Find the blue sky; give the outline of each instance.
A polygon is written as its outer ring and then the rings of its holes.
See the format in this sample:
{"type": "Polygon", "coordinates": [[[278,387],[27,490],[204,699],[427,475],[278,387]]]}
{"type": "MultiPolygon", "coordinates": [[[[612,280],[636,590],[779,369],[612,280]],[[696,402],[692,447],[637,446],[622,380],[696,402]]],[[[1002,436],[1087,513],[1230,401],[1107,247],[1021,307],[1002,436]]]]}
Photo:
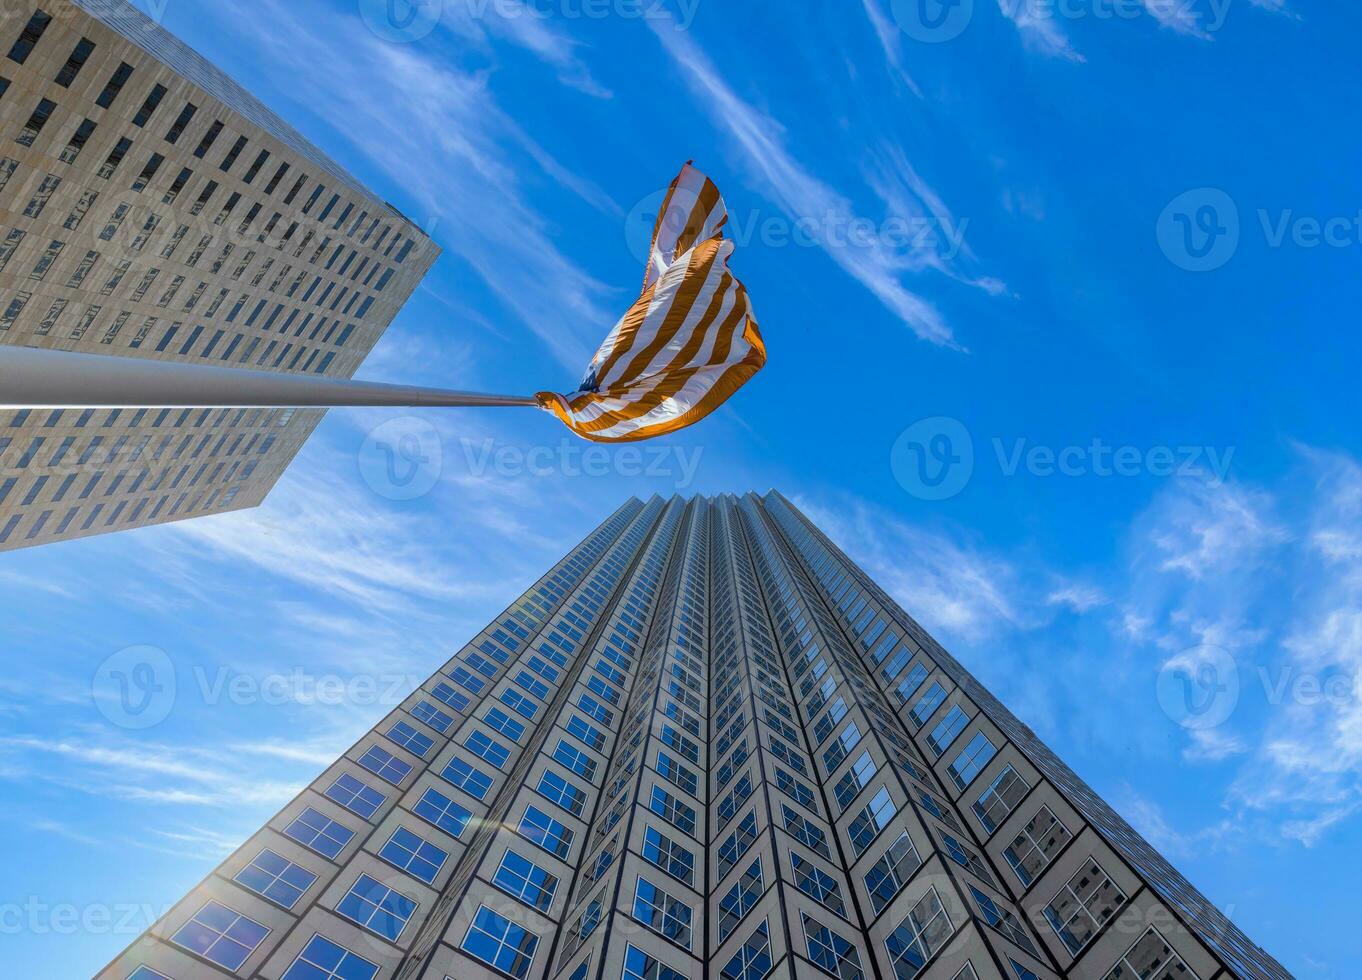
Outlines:
{"type": "Polygon", "coordinates": [[[804,4],[574,0],[429,0],[403,28],[386,18],[386,2],[147,0],[153,13],[430,231],[446,253],[360,372],[366,378],[511,392],[571,386],[642,276],[638,240],[656,193],[690,157],[724,189],[739,245],[732,265],[747,283],[771,353],[768,367],[706,424],[643,450],[591,452],[538,412],[333,412],[260,510],[5,555],[0,561],[8,669],[0,679],[0,928],[8,974],[90,975],[628,494],[782,489],[807,511],[1249,933],[1302,978],[1346,978],[1361,954],[1351,880],[1362,839],[1362,469],[1356,394],[1359,229],[1357,5],[1289,0],[967,0],[943,12],[908,0],[804,4]],[[121,724],[109,679],[128,658],[161,664],[163,720],[145,729],[121,724]],[[388,477],[383,446],[416,463],[416,479],[388,477]]]}

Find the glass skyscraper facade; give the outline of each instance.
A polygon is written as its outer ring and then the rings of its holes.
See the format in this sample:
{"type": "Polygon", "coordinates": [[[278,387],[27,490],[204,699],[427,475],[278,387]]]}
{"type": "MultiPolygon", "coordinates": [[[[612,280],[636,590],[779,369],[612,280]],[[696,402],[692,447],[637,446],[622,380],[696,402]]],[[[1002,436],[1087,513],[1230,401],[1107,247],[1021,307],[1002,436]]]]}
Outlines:
{"type": "MultiPolygon", "coordinates": [[[[233,368],[351,377],[440,253],[424,233],[230,78],[124,0],[45,0],[6,4],[0,19],[0,344],[233,368]]],[[[121,410],[0,410],[0,551],[251,507],[263,500],[324,414],[317,409],[125,409],[121,410]]]]}
{"type": "Polygon", "coordinates": [[[1282,980],[1290,975],[1199,893],[782,495],[628,501],[102,972],[99,978],[171,978],[565,980],[755,980],[770,976],[854,980],[1282,980]]]}

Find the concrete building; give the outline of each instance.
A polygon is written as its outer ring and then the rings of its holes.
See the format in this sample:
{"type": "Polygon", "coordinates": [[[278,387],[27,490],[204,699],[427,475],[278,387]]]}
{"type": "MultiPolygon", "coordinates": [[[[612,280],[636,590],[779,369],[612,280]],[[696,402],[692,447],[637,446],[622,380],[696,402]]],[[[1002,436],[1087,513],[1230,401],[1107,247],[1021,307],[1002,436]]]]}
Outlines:
{"type": "Polygon", "coordinates": [[[100,974],[101,980],[224,978],[462,980],[760,980],[765,977],[850,980],[1283,980],[1289,976],[1179,874],[784,497],[628,501],[100,974]]]}
{"type": "MultiPolygon", "coordinates": [[[[0,343],[252,369],[351,377],[440,252],[414,223],[372,193],[232,80],[123,0],[45,0],[40,4],[7,5],[0,27],[0,304],[0,343]]],[[[60,411],[0,411],[0,551],[259,505],[322,416],[320,410],[60,411]]]]}

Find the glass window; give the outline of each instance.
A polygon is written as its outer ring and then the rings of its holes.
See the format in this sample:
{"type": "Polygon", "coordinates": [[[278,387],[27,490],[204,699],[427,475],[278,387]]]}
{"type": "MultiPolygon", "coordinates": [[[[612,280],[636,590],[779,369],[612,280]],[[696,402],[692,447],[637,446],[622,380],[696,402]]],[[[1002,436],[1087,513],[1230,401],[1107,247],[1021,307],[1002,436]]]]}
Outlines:
{"type": "Polygon", "coordinates": [[[537,791],[542,795],[575,816],[582,816],[586,803],[586,794],[558,773],[550,769],[545,769],[541,776],[537,791]]]}
{"type": "Polygon", "coordinates": [[[859,980],[863,977],[858,951],[854,945],[807,915],[802,915],[803,926],[809,958],[824,971],[843,980],[859,980]]]}
{"type": "Polygon", "coordinates": [[[996,754],[996,748],[983,732],[978,732],[975,736],[950,765],[948,771],[957,788],[963,791],[996,754]]]}
{"type": "Polygon", "coordinates": [[[551,905],[558,882],[556,877],[517,853],[508,849],[505,853],[498,869],[493,878],[493,883],[509,894],[542,911],[547,911],[551,905]]]}
{"type": "Polygon", "coordinates": [[[941,756],[963,729],[969,720],[960,705],[953,705],[946,715],[933,730],[927,740],[928,746],[937,757],[941,756]]]}
{"type": "Polygon", "coordinates": [[[664,777],[692,796],[696,796],[698,792],[698,777],[689,769],[675,760],[666,753],[659,751],[657,755],[657,771],[664,777]]]}
{"type": "Polygon", "coordinates": [[[688,980],[683,975],[662,964],[659,960],[630,944],[627,948],[621,980],[688,980]]]}
{"type": "Polygon", "coordinates": [[[847,809],[863,789],[870,783],[877,771],[877,767],[868,749],[857,760],[838,782],[834,789],[834,794],[841,810],[847,809]]]}
{"type": "Polygon", "coordinates": [[[484,799],[492,784],[492,778],[456,756],[446,767],[442,774],[443,778],[462,789],[478,800],[484,799]]]}
{"type": "Polygon", "coordinates": [[[970,848],[962,844],[950,834],[942,833],[941,838],[947,854],[956,863],[984,881],[991,885],[995,884],[979,855],[970,848]]]}
{"type": "Polygon", "coordinates": [[[1156,929],[1151,928],[1122,956],[1114,968],[1106,975],[1105,980],[1193,980],[1198,980],[1197,976],[1171,947],[1156,929]]]}
{"type": "Polygon", "coordinates": [[[825,858],[830,859],[830,850],[823,831],[788,806],[782,803],[782,810],[785,829],[797,839],[814,850],[825,858]]]}
{"type": "Polygon", "coordinates": [[[426,841],[406,828],[398,827],[380,851],[380,856],[399,869],[406,871],[427,884],[432,883],[448,856],[447,852],[426,841]]]}
{"type": "Polygon", "coordinates": [[[374,790],[355,777],[344,772],[324,793],[327,797],[366,819],[370,818],[387,799],[384,795],[374,790]]]}
{"type": "Polygon", "coordinates": [[[673,841],[654,828],[650,826],[645,828],[642,850],[643,857],[676,879],[692,886],[694,879],[694,856],[692,852],[673,841]]]}
{"type": "Polygon", "coordinates": [[[497,708],[492,707],[485,713],[484,720],[492,729],[505,735],[513,741],[518,743],[525,732],[525,726],[509,717],[506,713],[497,708]]]}
{"type": "Polygon", "coordinates": [[[689,949],[691,945],[692,908],[671,896],[641,875],[637,880],[632,914],[634,919],[671,940],[689,949]]]}
{"type": "Polygon", "coordinates": [[[336,911],[360,925],[389,940],[395,941],[400,935],[417,907],[417,903],[366,874],[361,874],[348,893],[336,906],[336,911]]]}
{"type": "Polygon", "coordinates": [[[523,980],[529,973],[538,943],[538,937],[482,905],[477,911],[461,945],[464,951],[518,980],[523,980]]]}
{"type": "Polygon", "coordinates": [[[1011,911],[1002,908],[989,896],[971,885],[970,892],[981,915],[989,925],[1007,937],[1019,947],[1037,956],[1037,951],[1021,923],[1011,911]]]}
{"type": "Polygon", "coordinates": [[[434,789],[427,789],[421,799],[412,809],[415,814],[455,837],[460,837],[472,816],[471,812],[448,798],[434,789]]]}
{"type": "Polygon", "coordinates": [[[1067,844],[1072,836],[1065,826],[1058,820],[1048,806],[1042,806],[1036,814],[1018,833],[1004,851],[1004,857],[1024,886],[1029,886],[1041,872],[1067,844]]]}
{"type": "Polygon", "coordinates": [[[940,901],[937,891],[933,886],[919,901],[885,941],[885,946],[898,980],[911,980],[919,973],[929,957],[938,951],[953,931],[953,927],[940,901]]]}
{"type": "Polygon", "coordinates": [[[930,689],[919,699],[910,713],[911,720],[919,727],[933,714],[945,699],[945,691],[940,683],[934,683],[930,689]]]}
{"type": "Polygon", "coordinates": [[[897,809],[886,787],[882,787],[879,791],[862,809],[848,827],[848,834],[858,857],[863,854],[880,832],[897,813],[897,809]]]}
{"type": "Polygon", "coordinates": [[[314,935],[280,980],[373,980],[378,971],[378,966],[321,935],[314,935]]]}
{"type": "Polygon", "coordinates": [[[569,744],[561,738],[553,755],[554,759],[588,780],[593,780],[596,772],[596,763],[591,758],[569,744]]]}
{"type": "Polygon", "coordinates": [[[285,829],[283,833],[327,858],[335,858],[354,835],[352,831],[327,817],[312,807],[308,807],[285,829]]]}
{"type": "Polygon", "coordinates": [[[500,700],[528,720],[533,720],[539,708],[539,704],[530,698],[517,691],[508,689],[501,692],[500,700]]]}
{"type": "Polygon", "coordinates": [[[720,914],[718,926],[720,941],[724,941],[745,915],[757,902],[763,889],[763,874],[760,857],[749,866],[740,879],[721,899],[719,904],[720,914]]]}
{"type": "Polygon", "coordinates": [[[566,858],[570,851],[574,833],[563,824],[555,820],[536,807],[532,805],[527,807],[518,827],[518,832],[529,841],[541,847],[560,858],[566,858]]]}
{"type": "Polygon", "coordinates": [[[986,832],[990,834],[994,832],[1021,801],[1029,790],[1029,786],[1009,764],[1002,771],[979,797],[972,806],[973,811],[986,832]]]}
{"type": "Polygon", "coordinates": [[[838,883],[815,864],[791,849],[790,856],[796,887],[839,915],[845,915],[845,908],[838,883]]]}
{"type": "Polygon", "coordinates": [[[904,831],[890,846],[884,855],[874,863],[864,877],[875,913],[881,912],[892,900],[921,865],[921,860],[908,834],[904,831]]]}
{"type": "Polygon", "coordinates": [[[472,729],[464,742],[465,746],[476,755],[500,769],[504,769],[509,759],[510,751],[507,747],[493,740],[480,730],[472,729]]]}
{"type": "Polygon", "coordinates": [[[172,942],[232,971],[239,969],[270,932],[269,928],[215,901],[208,901],[190,920],[176,931],[171,938],[172,942]]]}
{"type": "Polygon", "coordinates": [[[388,782],[396,785],[411,772],[412,766],[381,747],[376,745],[371,747],[359,758],[359,764],[371,772],[388,782]]]}
{"type": "Polygon", "coordinates": [[[757,825],[754,811],[749,811],[732,834],[721,843],[718,850],[718,862],[719,876],[724,877],[738,862],[757,836],[757,825]]]}
{"type": "Polygon", "coordinates": [[[695,810],[677,799],[660,787],[654,786],[651,794],[650,809],[686,833],[694,834],[696,827],[696,815],[695,810]]]}
{"type": "Polygon", "coordinates": [[[263,850],[235,876],[234,880],[255,892],[286,908],[290,909],[317,879],[316,875],[267,848],[263,850]]]}
{"type": "Polygon", "coordinates": [[[1071,953],[1076,954],[1093,938],[1101,926],[1118,912],[1126,897],[1095,860],[1089,859],[1069,880],[1044,910],[1044,914],[1055,932],[1071,953]]]}
{"type": "Polygon", "coordinates": [[[760,980],[768,974],[772,965],[770,954],[769,931],[768,922],[764,920],[727,964],[722,969],[720,973],[722,980],[760,980]]]}
{"type": "Polygon", "coordinates": [[[454,719],[448,714],[436,708],[428,701],[422,700],[410,711],[415,718],[441,733],[445,733],[452,724],[454,719]]]}
{"type": "Polygon", "coordinates": [[[419,757],[423,757],[433,746],[433,740],[404,721],[399,721],[387,732],[387,737],[397,744],[419,757]]]}

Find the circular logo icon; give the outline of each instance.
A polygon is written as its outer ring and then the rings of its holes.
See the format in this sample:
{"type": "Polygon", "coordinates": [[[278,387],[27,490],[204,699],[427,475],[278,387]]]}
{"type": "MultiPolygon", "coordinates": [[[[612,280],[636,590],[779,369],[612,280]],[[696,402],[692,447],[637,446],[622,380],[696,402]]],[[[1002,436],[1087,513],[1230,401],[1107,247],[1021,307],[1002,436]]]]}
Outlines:
{"type": "Polygon", "coordinates": [[[1241,228],[1239,211],[1233,199],[1224,191],[1213,188],[1200,188],[1183,193],[1170,202],[1159,217],[1156,230],[1159,245],[1165,255],[1175,266],[1191,272],[1208,272],[1221,268],[1233,258],[1239,245],[1241,228]]]}
{"type": "Polygon", "coordinates": [[[896,480],[908,493],[922,500],[937,501],[949,499],[960,493],[971,479],[974,468],[974,449],[972,437],[963,424],[956,419],[945,417],[934,417],[921,420],[908,428],[897,438],[891,451],[891,468],[896,480]]]}
{"type": "Polygon", "coordinates": [[[649,260],[655,227],[668,191],[664,189],[649,195],[636,204],[626,217],[624,228],[625,242],[630,254],[641,263],[646,264],[649,260]]]}
{"type": "Polygon", "coordinates": [[[171,659],[163,649],[139,644],[117,651],[98,666],[92,680],[92,698],[100,713],[113,724],[126,729],[146,729],[164,721],[174,706],[177,686],[176,673],[171,659]]]}
{"type": "Polygon", "coordinates": [[[1219,647],[1201,646],[1184,651],[1166,661],[1159,671],[1156,688],[1160,705],[1169,718],[1185,728],[1199,730],[1214,728],[1227,721],[1237,705],[1240,692],[1240,683],[1236,661],[1228,652],[1219,647]]]}
{"type": "Polygon", "coordinates": [[[971,22],[974,11],[974,0],[892,0],[893,15],[901,30],[914,40],[925,43],[941,43],[953,40],[963,34],[971,22]]]}
{"type": "Polygon", "coordinates": [[[377,36],[385,40],[400,43],[409,43],[423,39],[433,31],[439,22],[443,12],[444,0],[358,0],[361,17],[370,30],[377,36]]]}
{"type": "Polygon", "coordinates": [[[417,417],[405,416],[386,422],[372,430],[360,448],[357,460],[361,477],[376,494],[391,500],[411,500],[424,496],[436,485],[442,473],[443,449],[439,434],[431,424],[417,417]]]}

